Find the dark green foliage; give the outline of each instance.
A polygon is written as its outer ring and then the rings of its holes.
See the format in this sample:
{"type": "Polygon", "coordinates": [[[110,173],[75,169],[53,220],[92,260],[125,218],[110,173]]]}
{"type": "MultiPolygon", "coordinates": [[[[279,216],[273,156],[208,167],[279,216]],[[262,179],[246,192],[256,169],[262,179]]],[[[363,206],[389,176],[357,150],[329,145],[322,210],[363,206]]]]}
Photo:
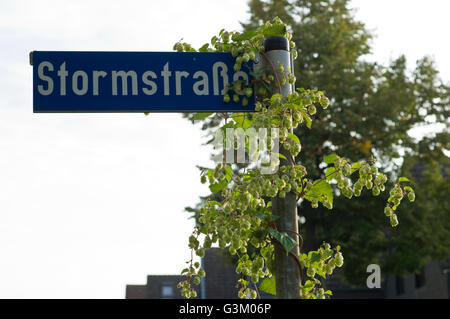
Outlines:
{"type": "MultiPolygon", "coordinates": [[[[355,20],[346,0],[335,0],[267,1],[253,0],[249,2],[251,17],[249,22],[242,26],[249,30],[271,16],[279,16],[290,26],[298,49],[298,57],[295,63],[296,86],[320,90],[332,101],[327,111],[317,114],[311,131],[302,126],[295,132],[302,139],[302,151],[296,159],[307,167],[308,172],[323,178],[325,169],[321,163],[324,156],[332,152],[356,161],[375,157],[383,172],[389,172],[391,177],[409,175],[401,165],[405,153],[416,156],[416,161],[440,157],[441,161],[449,159],[441,153],[449,146],[448,133],[421,140],[419,144],[407,134],[411,128],[428,123],[448,123],[450,90],[439,78],[432,60],[426,57],[418,61],[415,69],[411,73],[406,67],[406,57],[400,56],[386,66],[364,61],[364,55],[370,52],[370,36],[361,22],[355,20]],[[429,154],[428,148],[437,143],[435,154],[429,154]]],[[[344,274],[347,281],[353,284],[365,284],[366,266],[371,263],[377,263],[381,256],[388,256],[382,271],[398,273],[416,271],[430,258],[442,258],[450,253],[449,241],[450,221],[448,202],[449,185],[448,178],[440,178],[436,168],[438,161],[428,163],[435,172],[436,183],[429,178],[415,184],[416,202],[399,209],[400,225],[393,231],[380,213],[388,195],[373,197],[366,189],[358,200],[349,200],[342,196],[335,196],[333,212],[323,208],[313,210],[306,201],[299,208],[299,212],[307,219],[301,230],[305,235],[305,250],[315,249],[322,240],[341,245],[345,257],[344,274]]]]}

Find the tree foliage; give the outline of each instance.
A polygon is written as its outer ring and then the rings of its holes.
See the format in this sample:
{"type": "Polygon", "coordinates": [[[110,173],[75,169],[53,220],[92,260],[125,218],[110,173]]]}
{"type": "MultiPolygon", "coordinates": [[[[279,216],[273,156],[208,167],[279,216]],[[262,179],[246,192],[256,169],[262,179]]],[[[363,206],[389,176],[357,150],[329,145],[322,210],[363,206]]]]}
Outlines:
{"type": "MultiPolygon", "coordinates": [[[[382,169],[392,178],[407,173],[401,166],[406,154],[419,158],[426,155],[426,146],[434,143],[439,139],[448,141],[448,130],[437,137],[422,140],[420,144],[409,134],[414,127],[439,123],[447,126],[449,115],[449,87],[442,83],[431,59],[427,57],[417,61],[416,67],[411,73],[406,66],[406,59],[403,55],[395,59],[387,66],[365,61],[363,56],[370,52],[370,36],[362,23],[355,20],[347,0],[327,1],[266,1],[252,0],[250,4],[251,20],[243,26],[249,30],[262,22],[269,14],[276,14],[288,21],[298,47],[298,58],[295,65],[297,84],[302,87],[319,88],[329,97],[333,107],[325,114],[319,114],[315,125],[310,131],[300,127],[295,131],[303,140],[303,151],[299,159],[310,172],[316,171],[317,176],[323,176],[325,169],[321,163],[323,156],[332,151],[355,161],[374,156],[382,169]]],[[[426,216],[442,226],[434,229],[428,223],[417,223],[417,233],[434,233],[438,240],[433,243],[415,240],[409,233],[407,226],[401,224],[396,232],[384,227],[376,212],[385,200],[363,195],[365,200],[348,202],[342,197],[335,197],[335,208],[331,217],[328,211],[314,211],[305,203],[299,207],[299,213],[307,218],[302,228],[307,232],[306,244],[316,245],[315,239],[339,242],[346,254],[347,262],[344,271],[347,281],[356,284],[364,283],[366,265],[377,261],[382,256],[390,254],[382,270],[389,272],[415,271],[432,258],[441,258],[450,252],[447,241],[449,213],[448,207],[435,205],[434,209],[422,210],[421,205],[430,206],[433,201],[417,196],[420,204],[400,210],[399,215],[426,216]],[[421,253],[412,253],[421,242],[421,253]]],[[[429,181],[421,183],[419,189],[433,192],[438,190],[437,185],[429,181]]],[[[442,160],[446,158],[442,153],[449,146],[443,142],[433,156],[442,160]]],[[[426,164],[434,167],[438,162],[426,164]]]]}

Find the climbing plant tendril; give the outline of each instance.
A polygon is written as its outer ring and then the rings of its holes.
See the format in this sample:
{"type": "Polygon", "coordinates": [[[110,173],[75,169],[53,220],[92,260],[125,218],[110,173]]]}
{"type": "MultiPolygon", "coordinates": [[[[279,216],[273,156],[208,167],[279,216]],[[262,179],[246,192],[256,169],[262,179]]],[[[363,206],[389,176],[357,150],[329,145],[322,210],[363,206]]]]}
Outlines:
{"type": "MultiPolygon", "coordinates": [[[[257,168],[244,168],[233,172],[231,164],[220,163],[213,169],[204,169],[201,173],[201,183],[209,183],[211,193],[221,193],[221,201],[208,200],[200,210],[198,222],[189,238],[191,258],[181,273],[187,277],[177,285],[185,298],[193,298],[198,295],[192,285],[199,285],[203,276],[207,275],[198,262],[194,262],[194,256],[203,257],[206,249],[216,245],[237,257],[236,272],[242,276],[237,283],[239,288],[238,297],[243,298],[257,298],[259,293],[256,283],[261,282],[259,289],[275,295],[274,260],[274,245],[282,246],[297,262],[302,275],[301,297],[309,299],[325,299],[333,294],[321,288],[321,279],[332,274],[334,269],[343,265],[344,259],[340,246],[333,248],[325,242],[316,250],[305,253],[300,250],[300,255],[296,256],[290,251],[298,244],[282,229],[277,229],[274,222],[278,217],[272,214],[271,198],[277,197],[284,198],[288,192],[296,194],[298,200],[308,200],[313,208],[317,208],[319,203],[330,210],[333,208],[333,189],[330,184],[337,184],[338,191],[347,198],[358,197],[365,188],[377,196],[386,189],[387,176],[378,172],[374,159],[353,163],[335,154],[331,154],[322,159],[328,166],[325,179],[310,180],[305,167],[299,164],[283,166],[274,174],[264,174],[257,168]],[[359,176],[356,182],[352,182],[351,176],[359,176]]],[[[222,129],[229,128],[279,128],[279,143],[294,160],[301,151],[301,138],[291,133],[291,129],[301,125],[311,128],[318,106],[325,110],[329,104],[328,98],[320,91],[315,90],[297,89],[286,97],[281,96],[281,87],[287,83],[295,84],[295,76],[281,65],[267,64],[271,66],[259,74],[253,74],[253,82],[235,81],[225,87],[224,102],[232,100],[246,106],[251,95],[255,95],[256,113],[234,113],[230,118],[227,114],[222,129]]],[[[289,40],[291,53],[296,58],[295,44],[287,27],[278,17],[255,30],[242,33],[223,30],[197,51],[204,52],[230,52],[235,59],[234,71],[238,71],[259,57],[265,58],[263,40],[270,36],[283,36],[289,40]]],[[[410,201],[414,201],[415,195],[406,178],[401,177],[391,190],[384,212],[393,227],[399,225],[395,212],[403,197],[407,196],[410,201]]],[[[173,46],[178,52],[197,52],[190,44],[180,41],[173,46]]],[[[203,114],[197,119],[202,119],[212,114],[203,114]]],[[[278,161],[273,161],[272,165],[278,165],[278,161]]],[[[246,148],[251,150],[247,141],[246,148]]]]}

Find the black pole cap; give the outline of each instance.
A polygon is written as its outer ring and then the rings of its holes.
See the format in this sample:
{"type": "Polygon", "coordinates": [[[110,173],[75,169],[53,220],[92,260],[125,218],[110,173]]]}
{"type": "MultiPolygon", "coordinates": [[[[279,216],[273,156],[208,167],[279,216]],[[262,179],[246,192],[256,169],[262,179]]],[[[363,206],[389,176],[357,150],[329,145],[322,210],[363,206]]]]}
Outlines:
{"type": "Polygon", "coordinates": [[[289,51],[289,42],[287,38],[286,37],[278,36],[273,36],[265,38],[263,44],[266,52],[274,50],[282,50],[289,51]]]}

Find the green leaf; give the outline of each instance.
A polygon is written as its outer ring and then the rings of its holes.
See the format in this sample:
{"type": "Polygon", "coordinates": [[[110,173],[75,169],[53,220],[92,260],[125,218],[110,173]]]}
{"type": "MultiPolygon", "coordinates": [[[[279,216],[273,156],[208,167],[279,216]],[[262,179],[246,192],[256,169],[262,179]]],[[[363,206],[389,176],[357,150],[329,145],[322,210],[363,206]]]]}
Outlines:
{"type": "Polygon", "coordinates": [[[249,119],[249,116],[245,113],[238,113],[234,112],[232,116],[233,119],[236,123],[238,128],[239,127],[244,129],[245,130],[252,126],[253,121],[249,119]]]}
{"type": "Polygon", "coordinates": [[[210,205],[216,205],[220,207],[223,207],[222,203],[221,203],[217,201],[209,200],[208,203],[209,201],[210,205]]]}
{"type": "Polygon", "coordinates": [[[271,235],[284,247],[287,253],[293,248],[297,245],[296,241],[284,232],[280,232],[272,228],[269,228],[268,230],[271,235]]]}
{"type": "Polygon", "coordinates": [[[357,170],[361,168],[359,167],[361,167],[363,162],[355,162],[357,163],[353,163],[351,167],[351,174],[357,170]]]}
{"type": "Polygon", "coordinates": [[[323,269],[316,268],[315,271],[316,269],[316,274],[320,275],[322,278],[326,278],[326,274],[323,269]]]}
{"type": "Polygon", "coordinates": [[[201,48],[200,47],[198,51],[201,52],[207,52],[209,45],[207,42],[206,44],[204,44],[201,48]]]}
{"type": "Polygon", "coordinates": [[[405,186],[404,189],[406,192],[413,192],[413,189],[409,186],[405,186]]]}
{"type": "Polygon", "coordinates": [[[232,178],[233,174],[233,171],[231,167],[230,166],[226,166],[225,169],[225,177],[228,182],[230,182],[232,178]]]}
{"type": "Polygon", "coordinates": [[[277,155],[278,155],[278,157],[286,160],[287,159],[284,155],[280,153],[275,153],[275,152],[272,154],[277,155]]]}
{"type": "Polygon", "coordinates": [[[237,281],[243,285],[244,286],[246,286],[250,283],[248,281],[242,278],[237,281]]]}
{"type": "Polygon", "coordinates": [[[318,200],[319,202],[323,202],[322,195],[325,195],[328,200],[332,203],[333,201],[332,187],[324,180],[320,179],[318,180],[317,180],[313,183],[313,187],[305,194],[304,198],[310,201],[314,199],[318,200]]]}
{"type": "Polygon", "coordinates": [[[266,277],[261,283],[259,287],[259,290],[274,295],[276,295],[276,284],[275,277],[273,276],[271,277],[266,277]]]}
{"type": "Polygon", "coordinates": [[[284,35],[286,32],[286,26],[282,24],[273,24],[268,27],[264,28],[263,33],[265,37],[276,36],[284,36],[284,35]]]}
{"type": "Polygon", "coordinates": [[[210,190],[212,193],[216,193],[220,191],[226,187],[228,183],[227,182],[226,180],[222,180],[221,182],[213,184],[209,186],[210,190]]]}
{"type": "Polygon", "coordinates": [[[201,112],[203,113],[196,113],[193,118],[195,120],[202,120],[213,114],[214,113],[207,113],[201,112]]]}
{"type": "Polygon", "coordinates": [[[304,288],[307,292],[311,290],[315,285],[314,283],[309,280],[307,280],[303,286],[303,290],[304,288]]]}
{"type": "Polygon", "coordinates": [[[326,176],[326,180],[329,181],[333,179],[334,178],[334,174],[336,171],[337,170],[333,167],[328,167],[326,170],[325,174],[326,176]]]}
{"type": "Polygon", "coordinates": [[[306,122],[306,124],[307,128],[311,129],[312,120],[311,119],[308,114],[305,113],[307,112],[301,112],[302,115],[306,122]]]}
{"type": "Polygon", "coordinates": [[[288,136],[287,137],[295,141],[300,144],[300,140],[299,139],[296,135],[292,133],[288,133],[288,136]]]}
{"type": "Polygon", "coordinates": [[[182,275],[189,272],[189,269],[188,268],[184,268],[181,273],[182,275]]]}
{"type": "Polygon", "coordinates": [[[408,178],[404,177],[399,177],[399,182],[409,182],[410,180],[408,178]]]}
{"type": "Polygon", "coordinates": [[[253,37],[257,35],[258,32],[256,31],[247,31],[241,34],[237,35],[234,35],[233,38],[234,41],[242,41],[249,40],[253,37]]]}
{"type": "Polygon", "coordinates": [[[323,160],[326,164],[333,164],[334,162],[338,157],[338,155],[334,154],[330,154],[326,156],[325,156],[323,160]]]}
{"type": "Polygon", "coordinates": [[[321,255],[319,253],[315,252],[311,252],[310,261],[312,263],[314,263],[320,260],[321,259],[321,255]]]}
{"type": "Polygon", "coordinates": [[[233,121],[229,121],[229,122],[225,124],[220,128],[224,133],[224,134],[226,133],[226,129],[229,128],[233,128],[235,127],[235,123],[233,121]]]}

